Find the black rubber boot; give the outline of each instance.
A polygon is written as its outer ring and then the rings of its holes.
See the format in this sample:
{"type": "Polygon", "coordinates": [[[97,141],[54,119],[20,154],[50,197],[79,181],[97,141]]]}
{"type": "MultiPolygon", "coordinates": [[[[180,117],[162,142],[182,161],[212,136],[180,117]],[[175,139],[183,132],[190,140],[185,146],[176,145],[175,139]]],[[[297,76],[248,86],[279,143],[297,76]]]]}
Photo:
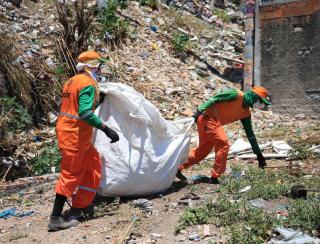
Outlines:
{"type": "Polygon", "coordinates": [[[176,177],[182,181],[186,181],[187,183],[187,177],[186,177],[182,174],[181,170],[178,170],[176,176],[176,177]]]}
{"type": "Polygon", "coordinates": [[[220,184],[220,182],[218,178],[211,177],[210,180],[210,184],[220,184]]]}
{"type": "Polygon", "coordinates": [[[63,214],[64,218],[68,220],[69,221],[74,219],[80,221],[84,221],[85,219],[92,218],[94,215],[94,207],[91,205],[85,208],[76,208],[72,207],[63,214]]]}
{"type": "Polygon", "coordinates": [[[48,226],[48,231],[55,231],[62,230],[77,226],[79,223],[79,221],[74,219],[75,220],[66,221],[63,217],[59,216],[52,216],[51,214],[50,219],[48,226]]]}

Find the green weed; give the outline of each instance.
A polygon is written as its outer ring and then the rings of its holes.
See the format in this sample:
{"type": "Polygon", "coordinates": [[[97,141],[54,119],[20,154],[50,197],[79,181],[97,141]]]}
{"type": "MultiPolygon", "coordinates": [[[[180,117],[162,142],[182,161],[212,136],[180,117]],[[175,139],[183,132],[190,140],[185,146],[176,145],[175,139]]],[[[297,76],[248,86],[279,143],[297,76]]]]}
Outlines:
{"type": "Polygon", "coordinates": [[[289,150],[289,153],[288,153],[291,158],[298,160],[303,160],[309,158],[310,158],[314,155],[313,154],[309,149],[308,151],[308,146],[306,146],[298,142],[299,143],[295,143],[291,144],[292,148],[293,149],[289,150]]]}
{"type": "Polygon", "coordinates": [[[129,27],[129,25],[127,21],[117,16],[116,13],[118,7],[123,8],[127,7],[127,2],[125,1],[112,0],[108,0],[105,8],[102,9],[99,13],[99,17],[98,19],[102,26],[103,35],[107,34],[106,38],[117,41],[127,36],[129,27]]]}
{"type": "Polygon", "coordinates": [[[185,34],[177,32],[176,31],[173,35],[172,44],[174,51],[178,54],[180,54],[186,51],[187,49],[188,42],[189,40],[189,36],[185,34]]]}
{"type": "Polygon", "coordinates": [[[288,211],[289,215],[287,220],[285,221],[285,225],[291,228],[295,229],[299,229],[310,233],[311,234],[313,229],[314,230],[320,230],[320,203],[319,199],[312,199],[306,200],[302,199],[298,199],[296,200],[292,200],[289,205],[288,207],[288,211]]]}
{"type": "Polygon", "coordinates": [[[42,152],[39,154],[34,158],[30,160],[30,162],[33,172],[37,175],[41,175],[49,173],[51,173],[51,167],[55,167],[55,171],[58,171],[61,157],[60,153],[58,149],[57,144],[47,143],[43,148],[38,151],[42,152]]]}
{"type": "Polygon", "coordinates": [[[230,22],[230,18],[227,14],[225,10],[219,9],[214,9],[213,12],[213,14],[217,16],[217,17],[221,19],[225,22],[230,22]]]}
{"type": "Polygon", "coordinates": [[[290,184],[295,181],[296,178],[290,175],[285,171],[269,172],[252,167],[245,171],[245,175],[239,179],[232,177],[225,177],[218,192],[225,192],[228,194],[233,194],[236,199],[245,198],[249,200],[257,198],[262,198],[266,200],[270,199],[274,199],[280,196],[284,195],[288,192],[290,188],[290,184]],[[240,190],[248,186],[252,187],[249,190],[241,193],[240,190]],[[280,182],[279,179],[283,179],[280,182]]]}
{"type": "Polygon", "coordinates": [[[28,113],[26,109],[25,109],[15,101],[15,98],[5,97],[1,97],[0,100],[0,115],[1,113],[0,122],[0,131],[9,131],[14,132],[17,130],[21,130],[26,128],[32,123],[32,119],[30,115],[28,113]]]}
{"type": "Polygon", "coordinates": [[[153,10],[157,10],[159,8],[159,4],[157,0],[138,0],[139,3],[143,6],[147,6],[153,9],[153,10]]]}
{"type": "MultiPolygon", "coordinates": [[[[320,228],[320,203],[318,198],[311,198],[308,200],[290,200],[287,206],[288,214],[287,218],[278,219],[274,213],[267,212],[262,208],[256,208],[251,206],[247,200],[252,199],[260,198],[267,199],[273,199],[285,194],[289,191],[291,184],[304,184],[307,188],[320,186],[320,177],[315,176],[311,179],[307,178],[298,178],[290,175],[285,170],[274,172],[270,172],[252,168],[246,169],[243,176],[239,178],[231,177],[224,177],[218,191],[219,195],[216,202],[204,204],[193,208],[188,208],[179,220],[179,224],[175,232],[177,234],[185,228],[199,224],[213,224],[219,227],[223,227],[225,234],[229,236],[229,243],[264,243],[270,236],[272,228],[276,226],[282,226],[312,233],[320,228]],[[250,185],[251,189],[245,192],[240,193],[241,188],[250,185]]],[[[242,169],[238,167],[233,169],[233,172],[238,172],[242,169]]]]}

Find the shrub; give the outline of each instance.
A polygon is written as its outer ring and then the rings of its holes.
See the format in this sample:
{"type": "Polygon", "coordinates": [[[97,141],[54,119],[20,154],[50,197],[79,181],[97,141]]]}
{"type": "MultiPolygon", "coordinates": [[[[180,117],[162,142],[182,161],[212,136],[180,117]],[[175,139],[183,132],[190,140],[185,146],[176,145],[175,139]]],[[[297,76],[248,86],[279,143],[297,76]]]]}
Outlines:
{"type": "Polygon", "coordinates": [[[26,128],[32,123],[32,119],[31,117],[25,109],[15,101],[15,98],[5,97],[1,97],[0,100],[0,111],[1,115],[0,120],[0,131],[9,131],[13,132],[17,130],[25,129],[26,128]]]}
{"type": "Polygon", "coordinates": [[[176,31],[173,35],[172,43],[173,49],[174,49],[177,54],[178,52],[178,54],[186,51],[187,49],[188,42],[189,40],[189,36],[185,34],[177,32],[176,31]]]}

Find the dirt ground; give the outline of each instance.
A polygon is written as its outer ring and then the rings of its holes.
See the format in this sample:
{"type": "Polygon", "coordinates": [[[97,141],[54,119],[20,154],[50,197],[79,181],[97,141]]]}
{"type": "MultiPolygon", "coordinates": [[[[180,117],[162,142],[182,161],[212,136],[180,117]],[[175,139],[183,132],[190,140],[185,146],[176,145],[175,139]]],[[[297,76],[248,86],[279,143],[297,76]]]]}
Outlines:
{"type": "MultiPolygon", "coordinates": [[[[42,243],[59,243],[63,242],[68,243],[102,243],[100,242],[112,243],[117,238],[121,238],[130,224],[133,218],[137,218],[129,235],[130,239],[135,239],[139,243],[152,243],[152,239],[158,243],[176,243],[178,239],[184,243],[189,243],[185,240],[189,231],[192,235],[193,230],[184,232],[186,237],[181,236],[175,237],[174,232],[179,217],[187,207],[187,205],[192,206],[206,199],[208,195],[216,186],[203,183],[195,185],[187,185],[180,182],[174,182],[167,192],[162,195],[148,198],[152,203],[152,212],[145,212],[133,206],[132,201],[135,199],[121,199],[120,203],[104,205],[107,207],[102,207],[104,199],[100,200],[100,206],[97,211],[97,215],[101,215],[101,212],[106,210],[103,216],[94,218],[84,222],[75,228],[57,232],[47,232],[48,219],[50,214],[54,198],[53,184],[46,186],[43,192],[31,193],[25,193],[20,201],[16,201],[12,199],[2,206],[1,210],[7,209],[13,206],[17,207],[17,212],[28,211],[35,211],[32,215],[19,218],[15,217],[0,220],[0,241],[4,243],[12,242],[23,243],[29,243],[33,242],[42,243]],[[188,199],[189,194],[197,200],[188,199]],[[179,201],[185,196],[186,200],[179,201]]],[[[215,239],[220,239],[218,233],[213,232],[215,239]]],[[[104,202],[110,203],[110,198],[104,202]]]]}
{"type": "MultiPolygon", "coordinates": [[[[0,241],[4,243],[35,243],[115,243],[123,238],[133,219],[137,218],[129,232],[128,237],[128,243],[194,243],[195,241],[189,240],[189,236],[193,234],[199,234],[202,239],[197,243],[225,243],[226,237],[222,235],[220,229],[210,224],[210,235],[206,237],[203,234],[204,226],[200,225],[183,230],[179,235],[175,235],[175,229],[178,225],[178,219],[189,206],[195,206],[208,200],[213,198],[218,194],[214,191],[220,186],[205,183],[189,184],[185,184],[176,180],[169,189],[164,194],[146,198],[152,202],[152,211],[148,212],[133,205],[133,199],[121,199],[99,198],[96,202],[96,217],[82,223],[77,227],[57,232],[47,232],[47,225],[54,198],[54,183],[47,183],[39,190],[35,192],[31,189],[20,194],[20,198],[7,198],[4,204],[1,208],[2,211],[13,206],[17,208],[17,212],[30,211],[34,211],[30,216],[20,217],[12,217],[8,219],[0,219],[0,241]]],[[[209,163],[205,163],[205,167],[199,167],[186,172],[186,176],[199,175],[210,175],[210,167],[209,163]]],[[[285,198],[281,198],[269,202],[267,208],[271,208],[276,205],[287,202],[285,198]]],[[[65,209],[69,208],[66,204],[65,209]]]]}

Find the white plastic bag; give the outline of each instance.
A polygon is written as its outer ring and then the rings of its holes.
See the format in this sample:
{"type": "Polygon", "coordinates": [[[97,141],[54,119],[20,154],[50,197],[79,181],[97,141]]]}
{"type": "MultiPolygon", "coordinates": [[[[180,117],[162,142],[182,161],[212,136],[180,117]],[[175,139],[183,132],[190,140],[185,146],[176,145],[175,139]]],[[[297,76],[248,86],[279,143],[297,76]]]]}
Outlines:
{"type": "Polygon", "coordinates": [[[166,121],[155,106],[145,99],[142,95],[126,85],[117,83],[107,83],[101,90],[106,96],[103,104],[96,110],[96,114],[110,127],[119,133],[120,140],[116,143],[110,144],[110,139],[100,130],[95,131],[93,140],[96,147],[103,159],[102,178],[100,183],[99,194],[107,196],[142,196],[162,192],[169,188],[175,177],[179,164],[183,163],[187,158],[191,136],[190,128],[193,123],[193,119],[186,119],[179,121],[166,121]]]}

